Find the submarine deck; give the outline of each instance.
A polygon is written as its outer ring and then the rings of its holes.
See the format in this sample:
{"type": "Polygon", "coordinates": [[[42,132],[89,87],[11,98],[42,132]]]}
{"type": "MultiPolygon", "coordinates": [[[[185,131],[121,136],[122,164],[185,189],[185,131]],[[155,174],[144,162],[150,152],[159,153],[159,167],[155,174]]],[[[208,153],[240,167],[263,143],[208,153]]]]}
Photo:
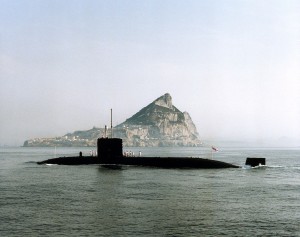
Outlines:
{"type": "Polygon", "coordinates": [[[45,160],[46,161],[36,162],[39,164],[46,164],[69,165],[90,165],[88,164],[112,165],[117,164],[115,165],[142,166],[154,167],[167,168],[199,168],[206,169],[229,168],[239,168],[239,166],[224,162],[216,160],[201,158],[177,157],[124,157],[114,158],[113,160],[101,159],[97,157],[88,156],[84,156],[80,157],[76,156],[77,157],[62,157],[45,160]]]}

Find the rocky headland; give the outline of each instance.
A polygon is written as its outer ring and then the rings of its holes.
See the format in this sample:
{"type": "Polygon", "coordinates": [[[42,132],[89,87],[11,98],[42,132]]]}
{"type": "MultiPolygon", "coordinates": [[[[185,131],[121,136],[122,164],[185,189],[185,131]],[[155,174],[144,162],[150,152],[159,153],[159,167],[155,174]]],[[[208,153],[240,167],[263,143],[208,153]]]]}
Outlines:
{"type": "MultiPolygon", "coordinates": [[[[123,139],[123,146],[128,147],[133,146],[137,147],[170,146],[199,146],[201,142],[198,137],[198,132],[190,116],[187,112],[182,112],[173,105],[171,95],[167,93],[166,94],[158,98],[125,121],[113,128],[113,136],[118,137],[123,139]]],[[[96,141],[98,137],[102,137],[105,133],[104,128],[97,128],[96,127],[85,131],[76,131],[60,137],[50,138],[41,138],[31,139],[24,142],[24,146],[32,147],[37,146],[96,146],[96,141]]],[[[108,128],[106,135],[111,137],[111,132],[108,128]]]]}

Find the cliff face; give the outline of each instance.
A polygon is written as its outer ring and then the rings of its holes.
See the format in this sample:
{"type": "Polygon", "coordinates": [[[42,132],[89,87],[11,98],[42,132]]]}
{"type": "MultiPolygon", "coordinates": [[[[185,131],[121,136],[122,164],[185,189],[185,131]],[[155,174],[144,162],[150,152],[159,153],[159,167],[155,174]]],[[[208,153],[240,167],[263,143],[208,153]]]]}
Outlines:
{"type": "MultiPolygon", "coordinates": [[[[123,146],[196,146],[200,145],[200,141],[198,138],[198,133],[194,124],[190,116],[187,112],[182,112],[175,107],[172,103],[172,96],[168,93],[158,98],[135,114],[124,122],[116,126],[113,130],[113,136],[118,137],[123,139],[123,146]]],[[[28,140],[24,142],[24,146],[95,146],[97,137],[100,137],[104,135],[104,129],[95,128],[85,131],[77,131],[73,133],[67,134],[61,137],[51,138],[43,138],[28,140]]],[[[107,135],[110,136],[110,130],[108,130],[107,135]]]]}
{"type": "Polygon", "coordinates": [[[172,103],[172,97],[167,93],[154,101],[145,107],[121,124],[116,127],[115,135],[123,139],[124,146],[197,146],[201,143],[198,138],[198,133],[194,124],[190,116],[187,112],[182,112],[175,107],[172,103]]]}

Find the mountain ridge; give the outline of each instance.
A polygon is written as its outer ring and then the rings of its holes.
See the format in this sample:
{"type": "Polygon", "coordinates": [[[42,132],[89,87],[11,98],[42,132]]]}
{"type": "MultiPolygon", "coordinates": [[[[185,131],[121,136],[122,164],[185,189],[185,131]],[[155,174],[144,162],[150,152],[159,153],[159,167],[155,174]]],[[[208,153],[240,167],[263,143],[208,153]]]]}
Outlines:
{"type": "MultiPolygon", "coordinates": [[[[196,127],[192,120],[188,112],[181,112],[178,108],[173,105],[171,95],[166,93],[155,100],[130,117],[120,124],[114,127],[113,132],[113,137],[118,137],[123,139],[123,145],[128,147],[135,146],[147,146],[151,147],[158,146],[198,146],[201,144],[196,127]]],[[[104,128],[95,128],[84,131],[76,131],[63,136],[54,138],[34,139],[28,140],[24,142],[24,146],[95,146],[97,137],[105,136],[104,128]]],[[[105,135],[111,136],[110,128],[105,135]]]]}

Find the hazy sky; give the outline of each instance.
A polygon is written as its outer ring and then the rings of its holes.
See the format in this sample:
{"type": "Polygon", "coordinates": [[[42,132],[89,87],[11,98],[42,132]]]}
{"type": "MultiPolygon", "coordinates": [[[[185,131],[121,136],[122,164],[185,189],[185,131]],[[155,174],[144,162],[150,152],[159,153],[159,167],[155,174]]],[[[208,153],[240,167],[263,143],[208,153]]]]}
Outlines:
{"type": "Polygon", "coordinates": [[[158,97],[168,92],[173,98],[173,104],[183,111],[188,111],[196,125],[201,139],[250,139],[265,140],[286,137],[300,140],[300,0],[231,0],[133,1],[45,0],[0,0],[0,144],[22,145],[24,140],[37,137],[47,137],[60,136],[76,130],[84,130],[109,124],[111,107],[114,111],[114,125],[122,122],[158,97]]]}

